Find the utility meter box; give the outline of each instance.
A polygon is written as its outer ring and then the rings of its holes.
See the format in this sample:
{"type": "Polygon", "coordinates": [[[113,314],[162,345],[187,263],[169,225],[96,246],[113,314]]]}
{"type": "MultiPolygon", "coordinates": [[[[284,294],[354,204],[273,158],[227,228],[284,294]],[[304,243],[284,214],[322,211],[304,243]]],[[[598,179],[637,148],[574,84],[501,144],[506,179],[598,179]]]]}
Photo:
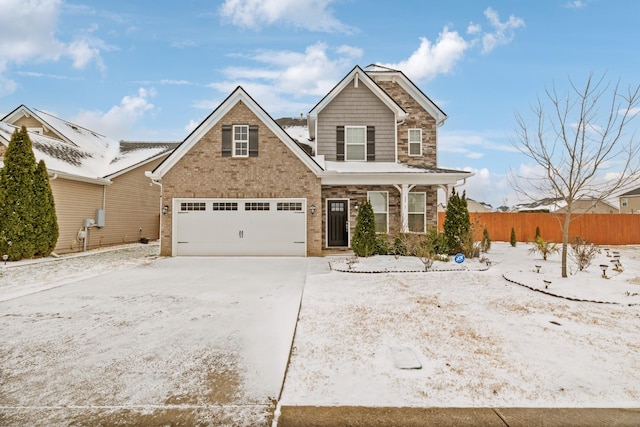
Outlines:
{"type": "Polygon", "coordinates": [[[100,228],[105,226],[105,210],[103,209],[97,209],[96,211],[96,215],[95,226],[100,228]]]}

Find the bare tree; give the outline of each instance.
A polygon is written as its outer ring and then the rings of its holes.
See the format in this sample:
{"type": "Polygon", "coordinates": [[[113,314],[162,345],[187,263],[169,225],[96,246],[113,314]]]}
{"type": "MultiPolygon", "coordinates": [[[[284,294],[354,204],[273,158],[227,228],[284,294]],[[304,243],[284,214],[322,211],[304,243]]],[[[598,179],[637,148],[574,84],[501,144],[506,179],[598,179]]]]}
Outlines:
{"type": "Polygon", "coordinates": [[[593,200],[593,206],[636,182],[640,176],[640,146],[635,142],[630,123],[640,112],[640,85],[622,90],[619,81],[614,85],[604,81],[604,75],[596,79],[592,72],[588,77],[584,89],[580,89],[572,80],[566,93],[559,93],[554,86],[545,89],[545,98],[538,97],[537,105],[532,107],[534,126],[529,127],[522,115],[516,113],[517,128],[516,139],[512,142],[515,147],[537,165],[541,175],[534,177],[520,177],[512,175],[512,185],[517,192],[532,200],[542,196],[556,198],[565,205],[565,215],[557,215],[563,235],[562,248],[562,277],[567,277],[567,250],[571,221],[579,216],[574,202],[581,199],[593,200]]]}

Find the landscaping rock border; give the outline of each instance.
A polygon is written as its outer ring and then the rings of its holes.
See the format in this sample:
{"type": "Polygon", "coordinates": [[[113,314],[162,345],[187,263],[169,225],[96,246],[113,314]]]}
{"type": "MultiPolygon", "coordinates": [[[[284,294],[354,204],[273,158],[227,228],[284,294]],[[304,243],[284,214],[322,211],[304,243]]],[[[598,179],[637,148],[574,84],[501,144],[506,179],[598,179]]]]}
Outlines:
{"type": "Polygon", "coordinates": [[[606,301],[602,301],[583,299],[565,296],[556,294],[531,286],[522,283],[508,277],[507,278],[507,273],[503,273],[502,277],[509,282],[522,286],[533,291],[537,292],[554,297],[576,302],[586,302],[600,304],[604,304],[626,306],[640,306],[640,304],[636,303],[632,303],[628,304],[616,302],[606,301]]]}

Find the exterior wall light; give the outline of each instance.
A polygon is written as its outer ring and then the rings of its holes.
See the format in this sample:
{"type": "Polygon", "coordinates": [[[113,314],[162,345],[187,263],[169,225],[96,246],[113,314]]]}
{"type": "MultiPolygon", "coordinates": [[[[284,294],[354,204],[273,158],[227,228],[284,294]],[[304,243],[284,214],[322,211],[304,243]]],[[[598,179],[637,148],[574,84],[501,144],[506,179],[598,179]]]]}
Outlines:
{"type": "Polygon", "coordinates": [[[310,210],[311,214],[314,214],[316,209],[315,203],[314,205],[313,203],[310,207],[310,210]]]}
{"type": "Polygon", "coordinates": [[[357,201],[356,201],[354,205],[354,209],[357,211],[359,209],[359,205],[357,201]]]}
{"type": "Polygon", "coordinates": [[[165,214],[167,214],[169,209],[169,206],[168,205],[164,205],[162,209],[162,213],[165,214]]]}

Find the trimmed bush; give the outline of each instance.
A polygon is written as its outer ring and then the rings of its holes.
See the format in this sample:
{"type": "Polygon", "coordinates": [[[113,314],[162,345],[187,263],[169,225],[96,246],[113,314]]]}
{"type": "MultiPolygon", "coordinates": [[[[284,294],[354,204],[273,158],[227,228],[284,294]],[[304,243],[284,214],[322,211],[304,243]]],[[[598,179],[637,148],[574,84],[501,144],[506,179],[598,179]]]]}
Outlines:
{"type": "Polygon", "coordinates": [[[376,239],[375,254],[380,255],[389,255],[392,249],[391,246],[388,235],[384,234],[377,234],[376,239]]]}
{"type": "Polygon", "coordinates": [[[26,127],[14,131],[4,156],[4,166],[0,171],[0,254],[9,256],[10,261],[37,256],[47,256],[54,250],[58,237],[58,228],[54,202],[46,167],[43,161],[37,164],[33,153],[32,146],[26,127]]]}
{"type": "Polygon", "coordinates": [[[464,251],[464,247],[468,245],[468,241],[473,239],[469,235],[471,232],[471,226],[465,192],[460,197],[456,192],[454,188],[448,201],[444,224],[443,225],[444,233],[447,244],[447,253],[452,254],[464,251]]]}
{"type": "Polygon", "coordinates": [[[22,126],[21,130],[15,129],[5,153],[4,166],[0,171],[0,253],[8,255],[10,260],[16,260],[33,257],[36,252],[34,241],[34,224],[36,220],[34,216],[34,211],[38,202],[35,198],[34,189],[34,176],[36,169],[36,164],[30,141],[26,128],[22,126]]]}
{"type": "Polygon", "coordinates": [[[356,256],[368,257],[374,254],[376,249],[376,232],[374,215],[371,204],[368,200],[363,202],[359,209],[356,221],[356,225],[353,237],[351,243],[352,248],[356,256]]]}
{"type": "Polygon", "coordinates": [[[48,257],[55,248],[59,234],[55,205],[47,170],[44,161],[40,159],[34,177],[34,187],[33,187],[36,203],[34,207],[34,234],[35,256],[48,257]]]}
{"type": "Polygon", "coordinates": [[[491,241],[488,230],[486,227],[483,230],[481,244],[481,251],[485,253],[491,248],[491,241]]]}
{"type": "Polygon", "coordinates": [[[512,247],[515,247],[517,243],[516,234],[514,229],[512,226],[510,238],[510,243],[512,247]]]}

